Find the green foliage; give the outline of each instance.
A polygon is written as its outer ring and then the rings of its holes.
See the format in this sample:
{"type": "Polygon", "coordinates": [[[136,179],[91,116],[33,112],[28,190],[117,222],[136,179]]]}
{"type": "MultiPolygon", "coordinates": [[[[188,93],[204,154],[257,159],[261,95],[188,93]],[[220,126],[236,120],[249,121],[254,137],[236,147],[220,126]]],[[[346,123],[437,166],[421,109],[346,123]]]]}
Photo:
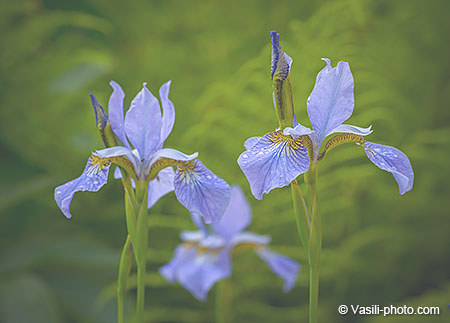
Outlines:
{"type": "MultiPolygon", "coordinates": [[[[337,311],[338,304],[440,306],[442,315],[426,318],[431,322],[447,322],[450,262],[447,247],[450,243],[448,208],[449,184],[450,118],[449,47],[442,38],[449,26],[447,1],[308,1],[128,1],[121,4],[103,0],[83,1],[0,1],[0,163],[2,171],[0,206],[0,322],[71,322],[113,322],[115,318],[115,284],[121,247],[126,239],[123,193],[120,183],[113,180],[97,194],[77,194],[72,205],[73,220],[65,220],[53,200],[53,187],[79,175],[91,151],[102,147],[87,93],[94,93],[105,108],[111,91],[107,84],[113,78],[123,86],[129,102],[145,80],[154,94],[167,79],[172,79],[171,97],[177,112],[175,128],[167,145],[189,153],[199,150],[201,160],[220,176],[243,187],[253,208],[252,231],[271,234],[274,249],[300,261],[305,266],[296,288],[288,294],[281,293],[281,283],[253,252],[243,252],[234,260],[232,281],[236,322],[292,322],[307,321],[308,277],[305,252],[301,249],[294,222],[289,188],[278,189],[256,202],[236,161],[247,138],[269,132],[277,127],[271,96],[269,30],[277,29],[284,49],[294,60],[291,76],[297,120],[307,125],[306,100],[313,87],[316,74],[324,65],[320,57],[349,61],[355,80],[355,112],[348,123],[363,126],[373,125],[374,131],[368,140],[398,147],[410,157],[416,176],[414,190],[401,197],[392,176],[369,163],[361,148],[351,144],[329,152],[319,167],[320,210],[323,218],[324,244],[321,269],[320,316],[322,322],[424,322],[422,317],[340,316],[337,311]]],[[[199,302],[180,286],[167,284],[157,273],[158,267],[170,260],[182,229],[193,229],[187,213],[172,194],[160,200],[150,213],[148,287],[146,314],[149,322],[211,322],[214,318],[214,288],[205,304],[199,302]]],[[[135,275],[129,279],[129,303],[134,302],[135,275]]]]}

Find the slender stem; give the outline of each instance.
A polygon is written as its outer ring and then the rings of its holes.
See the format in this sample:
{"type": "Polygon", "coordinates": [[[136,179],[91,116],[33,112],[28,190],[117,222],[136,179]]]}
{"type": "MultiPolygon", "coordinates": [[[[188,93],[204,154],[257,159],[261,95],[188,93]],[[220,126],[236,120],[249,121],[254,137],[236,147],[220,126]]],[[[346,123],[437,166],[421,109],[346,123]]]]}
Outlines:
{"type": "Polygon", "coordinates": [[[313,162],[305,179],[308,185],[308,189],[311,209],[311,227],[309,243],[309,251],[308,256],[310,271],[310,304],[309,311],[310,323],[318,323],[318,304],[319,282],[320,257],[322,245],[322,228],[321,217],[318,208],[318,190],[317,183],[318,175],[317,164],[313,162]]]}
{"type": "Polygon", "coordinates": [[[233,321],[232,302],[232,293],[231,278],[226,278],[218,282],[216,292],[216,300],[215,309],[216,319],[216,323],[230,323],[233,321]]]}
{"type": "Polygon", "coordinates": [[[136,185],[136,197],[139,204],[139,210],[137,218],[137,229],[136,233],[137,237],[136,241],[138,245],[134,246],[135,252],[135,257],[137,265],[137,287],[136,322],[141,323],[143,322],[143,316],[145,305],[145,286],[146,264],[146,258],[148,243],[148,222],[147,217],[148,213],[147,206],[147,200],[148,190],[146,184],[139,181],[136,185]]]}
{"type": "Polygon", "coordinates": [[[117,294],[118,316],[118,323],[124,323],[125,321],[124,299],[126,288],[126,282],[130,272],[132,259],[131,242],[130,236],[128,234],[123,248],[119,266],[119,270],[117,288],[117,294]]]}
{"type": "Polygon", "coordinates": [[[303,247],[308,256],[309,243],[310,227],[310,222],[308,209],[302,193],[299,186],[297,180],[294,180],[291,184],[291,189],[293,201],[294,213],[297,226],[298,233],[303,247]]]}

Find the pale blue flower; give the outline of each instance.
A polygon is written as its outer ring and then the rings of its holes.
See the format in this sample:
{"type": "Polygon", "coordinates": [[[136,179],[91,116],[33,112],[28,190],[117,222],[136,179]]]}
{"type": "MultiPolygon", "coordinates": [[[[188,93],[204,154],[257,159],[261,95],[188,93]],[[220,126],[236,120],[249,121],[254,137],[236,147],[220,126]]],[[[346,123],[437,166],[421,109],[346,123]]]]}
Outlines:
{"type": "MultiPolygon", "coordinates": [[[[251,190],[256,199],[260,199],[272,189],[288,185],[300,175],[308,171],[311,162],[316,163],[322,158],[326,150],[342,142],[355,142],[363,147],[368,157],[377,167],[392,173],[399,186],[400,195],[412,189],[414,178],[412,166],[407,156],[397,148],[365,141],[363,137],[372,133],[371,127],[363,128],[343,123],[352,115],[354,107],[353,77],[348,63],[341,61],[333,68],[329,59],[323,59],[327,64],[317,75],[315,87],[307,101],[307,110],[313,129],[298,124],[294,116],[293,126],[267,134],[261,137],[253,137],[247,140],[244,145],[247,150],[238,157],[238,163],[250,183],[251,190]],[[320,152],[324,138],[335,133],[343,133],[347,136],[338,136],[330,140],[327,144],[324,152],[320,152]]],[[[277,33],[272,30],[272,63],[271,74],[272,78],[284,79],[288,76],[292,65],[292,59],[282,51],[277,33]]]]}
{"type": "MultiPolygon", "coordinates": [[[[196,212],[204,217],[206,224],[218,221],[225,210],[230,196],[230,188],[228,184],[205,167],[201,161],[197,159],[198,153],[187,155],[177,150],[169,148],[162,148],[173,127],[175,119],[174,105],[169,98],[170,81],[162,85],[159,92],[162,106],[162,114],[159,101],[147,88],[145,82],[142,90],[135,96],[125,117],[123,111],[123,102],[125,95],[122,89],[116,82],[111,81],[113,92],[109,100],[109,120],[106,113],[95,98],[91,95],[98,124],[105,126],[109,123],[115,135],[122,142],[123,146],[116,146],[96,151],[89,159],[85,169],[80,177],[56,188],[55,193],[55,200],[66,217],[71,218],[69,207],[74,193],[78,191],[97,191],[106,183],[111,162],[119,156],[126,157],[134,170],[136,180],[145,182],[151,170],[164,160],[169,160],[170,167],[162,168],[154,179],[150,180],[148,186],[148,207],[154,205],[158,199],[169,192],[174,191],[180,203],[192,212],[196,212]],[[175,166],[177,170],[173,170],[171,166],[175,166]]],[[[121,177],[120,171],[116,170],[116,177],[121,177]]]]}
{"type": "Polygon", "coordinates": [[[232,271],[232,254],[240,247],[248,247],[254,250],[261,259],[265,261],[273,272],[284,280],[283,290],[287,292],[293,288],[300,270],[300,265],[295,261],[268,248],[270,237],[245,231],[251,221],[251,209],[241,189],[237,186],[232,186],[230,203],[220,221],[210,226],[210,233],[196,214],[192,214],[194,222],[199,227],[200,231],[182,231],[181,238],[184,242],[175,249],[174,256],[170,262],[160,268],[161,275],[170,282],[178,282],[190,292],[199,300],[205,301],[209,291],[216,282],[230,276],[232,271]]]}

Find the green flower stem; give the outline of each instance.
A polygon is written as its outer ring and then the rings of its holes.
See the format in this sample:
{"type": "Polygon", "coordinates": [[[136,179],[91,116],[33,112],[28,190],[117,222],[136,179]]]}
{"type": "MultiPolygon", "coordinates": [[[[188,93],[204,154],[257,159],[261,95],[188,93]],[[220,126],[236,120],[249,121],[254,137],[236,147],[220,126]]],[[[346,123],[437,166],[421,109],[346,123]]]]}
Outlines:
{"type": "Polygon", "coordinates": [[[320,213],[318,211],[318,191],[317,184],[318,174],[317,163],[313,162],[310,167],[310,169],[305,176],[305,180],[308,186],[308,191],[310,200],[311,214],[311,226],[308,257],[310,270],[310,302],[309,311],[310,323],[318,323],[318,304],[319,282],[320,257],[322,245],[322,226],[320,213]]]}
{"type": "Polygon", "coordinates": [[[298,183],[295,179],[291,184],[291,189],[294,209],[294,213],[296,221],[298,233],[300,238],[301,242],[306,254],[308,255],[309,244],[310,226],[310,222],[308,209],[304,198],[298,183]]]}
{"type": "Polygon", "coordinates": [[[136,245],[134,247],[136,263],[137,263],[137,286],[136,323],[142,323],[145,305],[145,286],[146,264],[146,257],[148,245],[148,221],[147,217],[148,213],[147,205],[148,187],[144,182],[136,182],[136,199],[138,202],[138,208],[139,210],[137,218],[136,239],[136,245]]]}
{"type": "Polygon", "coordinates": [[[229,323],[233,322],[233,315],[232,309],[233,311],[232,300],[232,292],[231,277],[222,280],[218,282],[216,289],[216,300],[215,305],[216,323],[229,323]]]}
{"type": "Polygon", "coordinates": [[[124,316],[125,318],[124,303],[124,298],[126,290],[126,283],[131,269],[132,259],[131,240],[128,234],[123,248],[119,266],[119,270],[117,288],[117,294],[118,316],[118,323],[124,323],[125,321],[124,316]]]}

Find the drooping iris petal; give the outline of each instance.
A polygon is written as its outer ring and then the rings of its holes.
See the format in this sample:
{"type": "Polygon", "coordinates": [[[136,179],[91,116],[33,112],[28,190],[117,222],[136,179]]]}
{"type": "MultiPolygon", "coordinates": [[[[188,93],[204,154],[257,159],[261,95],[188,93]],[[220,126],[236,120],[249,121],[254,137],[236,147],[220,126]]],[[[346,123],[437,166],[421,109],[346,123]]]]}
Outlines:
{"type": "Polygon", "coordinates": [[[136,96],[131,103],[130,109],[127,111],[125,119],[125,130],[128,138],[136,149],[137,149],[142,159],[146,159],[158,148],[160,141],[160,135],[162,122],[160,106],[158,101],[146,87],[146,83],[144,83],[143,88],[136,96]]]}
{"type": "Polygon", "coordinates": [[[365,136],[369,135],[373,132],[372,127],[373,126],[366,127],[368,128],[363,128],[356,126],[344,124],[342,124],[331,131],[329,134],[336,133],[351,133],[356,134],[361,136],[365,136]]]}
{"type": "Polygon", "coordinates": [[[340,61],[335,68],[331,67],[329,59],[324,59],[327,65],[319,73],[316,79],[316,83],[312,92],[307,101],[307,110],[314,130],[317,134],[318,146],[328,134],[350,117],[353,111],[354,105],[354,96],[353,91],[354,83],[352,74],[348,63],[340,61]]]}
{"type": "Polygon", "coordinates": [[[230,201],[226,210],[219,222],[211,225],[212,229],[219,235],[227,240],[229,240],[236,234],[247,228],[251,221],[251,209],[249,204],[241,188],[237,185],[233,185],[231,189],[231,196],[230,201]]]}
{"type": "Polygon", "coordinates": [[[290,184],[295,178],[309,169],[310,161],[307,150],[301,138],[297,139],[293,139],[289,136],[284,136],[280,130],[276,132],[270,133],[265,135],[250,149],[240,155],[237,162],[246,176],[251,188],[252,193],[256,199],[262,200],[263,193],[267,193],[274,188],[283,187],[290,184]]]}
{"type": "Polygon", "coordinates": [[[272,52],[271,75],[271,79],[278,78],[284,80],[288,76],[292,63],[292,58],[283,52],[279,42],[279,35],[275,30],[270,32],[272,44],[272,52]]]}
{"type": "Polygon", "coordinates": [[[112,80],[109,85],[113,88],[113,92],[110,97],[108,105],[108,110],[110,119],[111,127],[117,136],[124,145],[130,148],[130,146],[126,137],[124,125],[124,120],[123,103],[125,95],[122,89],[119,84],[112,80]]]}
{"type": "Polygon", "coordinates": [[[191,212],[200,214],[204,219],[207,224],[217,222],[223,214],[228,204],[230,196],[230,187],[225,181],[206,168],[200,160],[194,160],[187,168],[178,168],[175,175],[174,186],[175,193],[179,202],[191,212]]]}
{"type": "Polygon", "coordinates": [[[55,188],[54,196],[57,203],[62,212],[67,218],[71,218],[70,205],[74,194],[79,191],[90,191],[95,192],[99,190],[107,181],[110,165],[109,163],[104,163],[98,156],[91,156],[88,160],[87,164],[81,176],[75,179],[55,188]]]}
{"type": "Polygon", "coordinates": [[[178,266],[177,275],[177,281],[197,298],[202,301],[206,301],[208,292],[217,281],[229,277],[231,274],[231,262],[229,252],[225,249],[220,251],[202,252],[197,249],[197,254],[188,261],[184,262],[182,266],[178,266]]]}
{"type": "Polygon", "coordinates": [[[370,142],[365,142],[364,148],[367,156],[375,165],[381,169],[391,172],[398,184],[400,193],[402,195],[413,188],[414,174],[411,163],[406,155],[401,151],[393,147],[370,142]]]}
{"type": "Polygon", "coordinates": [[[248,150],[252,148],[262,137],[258,136],[256,137],[252,137],[247,139],[244,143],[244,148],[248,150]]]}
{"type": "Polygon", "coordinates": [[[178,270],[182,270],[184,263],[191,261],[191,259],[195,257],[197,250],[196,252],[197,247],[191,245],[181,244],[176,248],[174,252],[174,256],[170,262],[159,268],[159,273],[168,281],[173,283],[176,279],[178,270]]]}
{"type": "Polygon", "coordinates": [[[284,280],[283,292],[289,292],[295,285],[298,275],[300,271],[300,265],[295,261],[285,256],[273,251],[268,248],[259,248],[255,250],[260,257],[260,258],[264,260],[273,272],[284,280]]]}
{"type": "Polygon", "coordinates": [[[148,187],[148,208],[151,208],[161,197],[174,190],[174,185],[173,185],[175,173],[172,167],[168,167],[161,170],[156,177],[156,178],[150,181],[148,187]]]}
{"type": "Polygon", "coordinates": [[[169,81],[162,85],[159,91],[160,98],[163,111],[162,120],[161,136],[160,141],[160,146],[162,147],[165,141],[171,132],[175,121],[175,110],[172,101],[168,98],[170,89],[171,81],[169,81]]]}
{"type": "Polygon", "coordinates": [[[269,244],[271,240],[271,236],[258,234],[252,232],[244,231],[245,232],[240,232],[234,235],[231,240],[230,239],[229,245],[234,247],[240,244],[252,244],[260,246],[261,245],[265,245],[269,244]]]}

